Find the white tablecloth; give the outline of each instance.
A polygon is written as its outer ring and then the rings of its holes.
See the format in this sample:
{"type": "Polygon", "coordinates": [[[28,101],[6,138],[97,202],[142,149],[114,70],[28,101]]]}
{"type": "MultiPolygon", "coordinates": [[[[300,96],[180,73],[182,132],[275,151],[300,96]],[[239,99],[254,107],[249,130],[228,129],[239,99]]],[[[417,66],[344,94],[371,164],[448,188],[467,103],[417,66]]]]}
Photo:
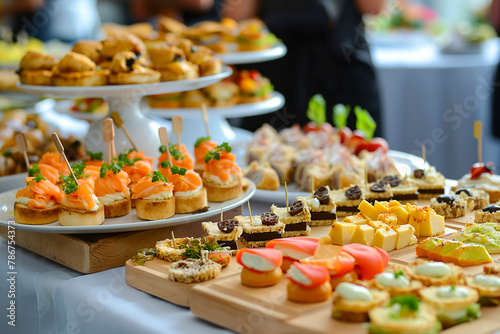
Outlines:
{"type": "Polygon", "coordinates": [[[449,178],[456,179],[467,173],[472,164],[477,161],[477,143],[473,136],[473,123],[477,120],[483,120],[483,161],[493,161],[497,167],[500,163],[500,140],[494,139],[491,135],[491,80],[497,66],[500,54],[499,40],[495,40],[487,43],[480,54],[444,55],[432,44],[424,44],[402,48],[392,47],[372,46],[372,56],[378,77],[383,111],[383,135],[388,141],[392,149],[421,155],[421,146],[425,143],[428,161],[449,178]]]}

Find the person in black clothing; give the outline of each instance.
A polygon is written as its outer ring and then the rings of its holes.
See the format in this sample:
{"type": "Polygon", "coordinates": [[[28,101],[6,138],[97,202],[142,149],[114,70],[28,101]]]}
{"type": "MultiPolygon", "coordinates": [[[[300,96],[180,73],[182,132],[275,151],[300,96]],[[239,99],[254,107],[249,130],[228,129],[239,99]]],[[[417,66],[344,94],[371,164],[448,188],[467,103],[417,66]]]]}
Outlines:
{"type": "MultiPolygon", "coordinates": [[[[245,119],[243,126],[252,131],[265,122],[273,122],[276,128],[288,127],[296,123],[303,124],[307,123],[306,112],[309,98],[316,93],[323,94],[327,103],[327,116],[331,123],[331,109],[336,103],[348,104],[352,106],[359,105],[368,110],[378,124],[376,135],[381,133],[381,114],[377,84],[368,46],[364,37],[364,28],[362,22],[362,13],[378,13],[385,6],[385,0],[267,0],[263,1],[251,0],[239,1],[237,6],[234,0],[227,0],[223,15],[239,20],[256,16],[260,17],[274,34],[284,42],[288,49],[287,55],[279,60],[251,66],[261,71],[265,76],[269,77],[277,90],[284,94],[286,101],[286,109],[273,115],[266,115],[245,119]]],[[[348,122],[348,127],[355,128],[355,113],[351,113],[348,122]]]]}

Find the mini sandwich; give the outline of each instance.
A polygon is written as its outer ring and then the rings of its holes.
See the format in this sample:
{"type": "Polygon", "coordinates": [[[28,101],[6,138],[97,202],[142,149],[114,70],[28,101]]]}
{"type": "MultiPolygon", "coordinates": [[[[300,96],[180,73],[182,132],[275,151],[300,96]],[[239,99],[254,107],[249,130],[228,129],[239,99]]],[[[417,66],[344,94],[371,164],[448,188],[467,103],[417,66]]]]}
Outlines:
{"type": "Polygon", "coordinates": [[[95,186],[95,193],[99,200],[104,205],[105,215],[106,218],[118,217],[123,216],[129,213],[131,209],[130,194],[128,186],[130,182],[128,174],[121,169],[122,164],[119,162],[112,162],[111,164],[103,163],[100,170],[100,174],[95,186]]]}
{"type": "Polygon", "coordinates": [[[282,208],[277,207],[273,204],[271,207],[271,212],[275,214],[279,217],[279,220],[285,224],[285,229],[282,234],[282,238],[291,237],[302,236],[306,236],[310,234],[311,230],[308,224],[310,222],[311,216],[308,207],[304,205],[302,201],[296,201],[287,209],[286,207],[282,208]]]}
{"type": "Polygon", "coordinates": [[[237,262],[244,267],[241,273],[241,280],[242,284],[251,287],[265,287],[277,284],[281,279],[283,275],[280,267],[282,260],[282,253],[277,250],[265,248],[266,249],[252,249],[246,248],[239,251],[237,255],[237,262]]]}
{"type": "Polygon", "coordinates": [[[478,292],[474,289],[470,287],[459,285],[445,285],[447,286],[433,287],[429,287],[420,291],[420,296],[424,302],[434,308],[437,314],[437,318],[445,329],[461,323],[471,321],[480,317],[480,306],[477,302],[479,298],[478,292]]]}
{"type": "Polygon", "coordinates": [[[37,174],[35,177],[26,177],[26,187],[20,190],[16,194],[16,200],[14,206],[14,218],[16,223],[25,224],[38,225],[51,223],[58,220],[60,204],[62,200],[62,193],[61,189],[51,182],[45,179],[42,174],[37,174]]]}
{"type": "Polygon", "coordinates": [[[311,220],[309,224],[311,227],[316,226],[331,226],[337,221],[336,210],[336,204],[331,194],[328,186],[324,187],[321,187],[316,190],[312,196],[306,197],[297,197],[297,201],[302,201],[308,208],[311,214],[311,220]]]}
{"type": "Polygon", "coordinates": [[[188,60],[198,66],[200,71],[200,76],[208,76],[217,74],[221,72],[222,68],[222,61],[219,59],[213,57],[214,54],[213,51],[203,46],[197,46],[194,52],[193,52],[188,56],[188,60]]]}
{"type": "Polygon", "coordinates": [[[321,302],[327,300],[332,293],[332,287],[330,283],[330,276],[327,269],[318,265],[309,265],[296,262],[290,268],[287,273],[286,277],[289,281],[287,288],[287,295],[289,300],[301,303],[312,303],[321,302]]]}
{"type": "Polygon", "coordinates": [[[238,197],[243,193],[241,178],[241,168],[235,163],[236,157],[232,152],[231,154],[232,149],[227,143],[223,143],[215,148],[215,149],[206,153],[204,160],[206,164],[204,169],[203,178],[203,183],[207,190],[208,201],[215,202],[221,202],[233,199],[238,197]]]}
{"type": "Polygon", "coordinates": [[[97,41],[86,40],[82,40],[75,43],[71,51],[77,53],[87,56],[91,60],[96,64],[100,63],[102,59],[102,52],[103,46],[101,42],[97,41]]]}
{"type": "Polygon", "coordinates": [[[257,188],[257,189],[274,191],[278,190],[280,186],[280,182],[279,177],[276,171],[272,168],[268,162],[261,163],[254,159],[250,164],[244,171],[243,173],[246,177],[254,182],[257,188]]]}
{"type": "Polygon", "coordinates": [[[260,216],[255,216],[250,219],[250,217],[238,216],[234,217],[242,227],[243,232],[239,240],[245,247],[254,248],[261,247],[265,247],[271,239],[281,238],[285,227],[284,223],[280,221],[278,215],[268,212],[263,214],[260,216]]]}
{"type": "Polygon", "coordinates": [[[257,19],[251,19],[239,23],[239,34],[236,39],[239,47],[239,51],[254,51],[268,49],[274,45],[277,41],[277,37],[270,33],[265,25],[261,20],[257,19]]]}
{"type": "Polygon", "coordinates": [[[173,195],[173,185],[169,183],[167,179],[158,171],[154,171],[152,176],[142,178],[132,189],[133,193],[132,198],[136,200],[136,208],[138,217],[147,220],[157,220],[169,218],[175,214],[175,199],[173,195]]]}
{"type": "Polygon", "coordinates": [[[207,152],[213,150],[218,144],[214,141],[210,140],[210,137],[199,137],[195,143],[194,148],[195,163],[194,170],[196,172],[201,176],[203,176],[204,169],[206,164],[204,159],[207,152]]]}
{"type": "Polygon", "coordinates": [[[176,213],[188,213],[197,211],[207,207],[207,192],[203,185],[202,179],[196,172],[175,166],[171,166],[167,161],[162,161],[162,173],[174,187],[173,191],[175,198],[175,209],[176,213]]]}
{"type": "Polygon", "coordinates": [[[143,66],[147,66],[148,62],[146,58],[146,49],[143,42],[136,36],[131,34],[119,34],[121,35],[110,36],[102,42],[101,61],[98,65],[103,69],[110,69],[113,57],[117,54],[124,51],[131,52],[135,55],[137,63],[143,66]]]}
{"type": "Polygon", "coordinates": [[[101,225],[105,220],[103,203],[100,203],[94,192],[94,183],[93,178],[79,179],[77,185],[70,176],[66,176],[64,179],[62,204],[60,209],[59,218],[59,223],[64,226],[101,225]]]}
{"type": "Polygon", "coordinates": [[[34,51],[28,51],[21,60],[18,71],[19,75],[19,79],[22,84],[29,85],[41,85],[48,86],[52,85],[53,69],[57,64],[54,56],[34,51]]]}
{"type": "Polygon", "coordinates": [[[420,302],[417,297],[410,295],[403,295],[391,299],[389,305],[377,307],[369,311],[370,323],[365,325],[370,334],[398,334],[402,333],[409,334],[436,334],[440,332],[442,327],[436,316],[434,309],[426,304],[420,302]]]}
{"type": "Polygon", "coordinates": [[[215,239],[219,245],[223,247],[228,247],[235,255],[238,250],[237,240],[242,234],[243,230],[238,221],[234,219],[229,219],[218,222],[203,222],[202,225],[203,230],[206,232],[207,236],[215,239]]]}
{"type": "Polygon", "coordinates": [[[86,56],[75,52],[69,52],[61,59],[54,71],[53,80],[53,84],[56,86],[101,86],[107,84],[107,71],[99,70],[94,62],[86,56]]]}
{"type": "Polygon", "coordinates": [[[407,177],[401,179],[399,175],[395,174],[396,175],[391,175],[385,176],[381,179],[387,181],[391,187],[391,190],[393,195],[393,199],[403,204],[409,203],[415,205],[418,198],[418,187],[412,183],[408,181],[407,177]]]}
{"type": "Polygon", "coordinates": [[[233,106],[239,102],[239,90],[238,86],[233,81],[225,80],[209,86],[202,90],[207,94],[212,106],[217,107],[222,107],[233,106]]]}
{"type": "Polygon", "coordinates": [[[266,248],[271,248],[279,250],[283,253],[283,260],[281,268],[283,272],[287,272],[290,267],[294,262],[302,260],[313,256],[315,252],[319,245],[319,243],[317,239],[299,237],[289,237],[291,238],[274,239],[267,243],[266,248]]]}
{"type": "Polygon", "coordinates": [[[239,87],[240,93],[240,99],[239,103],[253,103],[268,100],[271,96],[271,94],[274,88],[269,79],[261,75],[259,71],[253,70],[243,70],[238,73],[237,79],[237,83],[239,87]]]}
{"type": "Polygon", "coordinates": [[[160,81],[160,73],[149,68],[142,66],[138,61],[138,57],[132,52],[126,50],[115,55],[112,60],[109,77],[109,83],[122,85],[125,84],[137,84],[154,83],[160,81]]]}
{"type": "Polygon", "coordinates": [[[414,170],[413,174],[409,177],[409,181],[418,186],[419,199],[429,199],[444,194],[445,178],[442,174],[436,171],[435,167],[429,167],[427,170],[419,169],[414,170]]]}
{"type": "Polygon", "coordinates": [[[368,184],[363,193],[364,195],[364,199],[368,202],[372,204],[376,201],[382,202],[383,201],[390,201],[393,197],[393,193],[390,184],[384,180],[380,180],[380,181],[368,184]]]}
{"type": "Polygon", "coordinates": [[[356,185],[349,188],[345,188],[337,190],[330,191],[330,195],[336,205],[336,213],[337,217],[344,217],[358,213],[359,211],[358,207],[364,198],[363,192],[360,187],[356,185]]]}
{"type": "MultiPolygon", "coordinates": [[[[180,151],[177,145],[169,144],[169,151],[171,159],[172,164],[180,168],[184,168],[190,170],[194,169],[194,159],[187,150],[186,146],[183,144],[181,144],[180,151]]],[[[169,162],[167,149],[164,144],[158,148],[161,154],[158,160],[157,168],[163,173],[162,168],[162,162],[165,161],[169,162]]]]}
{"type": "Polygon", "coordinates": [[[186,60],[186,56],[182,50],[176,46],[165,43],[161,45],[154,47],[149,50],[149,54],[152,64],[152,68],[158,71],[161,75],[160,81],[184,80],[195,79],[199,77],[198,71],[196,65],[186,60]]]}

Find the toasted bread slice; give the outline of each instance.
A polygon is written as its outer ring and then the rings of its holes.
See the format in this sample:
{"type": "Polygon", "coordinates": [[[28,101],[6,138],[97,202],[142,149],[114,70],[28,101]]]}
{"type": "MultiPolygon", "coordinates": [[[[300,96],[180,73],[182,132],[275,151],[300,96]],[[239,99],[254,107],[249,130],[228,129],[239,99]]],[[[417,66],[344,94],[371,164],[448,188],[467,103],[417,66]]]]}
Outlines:
{"type": "Polygon", "coordinates": [[[145,220],[159,220],[169,218],[175,214],[175,196],[165,200],[156,200],[140,199],[136,199],[136,209],[138,217],[145,220]]]}
{"type": "Polygon", "coordinates": [[[175,213],[187,213],[196,211],[201,209],[207,206],[207,192],[204,187],[193,196],[187,197],[175,197],[175,213]]]}
{"type": "Polygon", "coordinates": [[[15,202],[14,207],[14,216],[15,222],[20,224],[39,225],[51,223],[57,221],[59,217],[59,210],[61,206],[57,205],[51,208],[43,209],[30,209],[27,205],[15,202]]]}
{"type": "Polygon", "coordinates": [[[105,214],[105,218],[107,218],[118,217],[123,216],[129,213],[131,209],[131,202],[129,198],[124,198],[124,199],[107,204],[104,205],[105,214]]]}
{"type": "Polygon", "coordinates": [[[96,211],[74,209],[61,205],[59,216],[59,221],[60,225],[67,226],[78,226],[97,225],[101,225],[104,221],[104,207],[102,203],[99,203],[96,211]]]}
{"type": "Polygon", "coordinates": [[[213,202],[222,202],[233,199],[239,197],[243,193],[242,184],[240,180],[227,186],[219,185],[212,183],[204,178],[203,183],[207,191],[207,197],[208,201],[213,202]]]}

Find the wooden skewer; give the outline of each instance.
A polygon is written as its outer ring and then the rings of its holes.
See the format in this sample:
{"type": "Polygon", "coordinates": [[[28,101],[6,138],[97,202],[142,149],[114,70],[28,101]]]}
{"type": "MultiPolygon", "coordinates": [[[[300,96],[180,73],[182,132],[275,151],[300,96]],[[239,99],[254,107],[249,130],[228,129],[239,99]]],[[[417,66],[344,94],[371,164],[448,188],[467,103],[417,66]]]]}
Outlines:
{"type": "Polygon", "coordinates": [[[423,168],[425,171],[427,163],[426,158],[426,151],[424,143],[422,146],[422,157],[424,161],[424,168],[423,168]]]}
{"type": "Polygon", "coordinates": [[[136,145],[132,139],[128,131],[123,123],[124,123],[123,120],[117,111],[113,111],[111,114],[111,117],[118,128],[121,128],[133,147],[135,151],[138,151],[138,149],[136,145]]]}
{"type": "Polygon", "coordinates": [[[250,222],[251,223],[253,222],[253,218],[252,217],[250,205],[249,200],[247,203],[249,212],[250,222]]]}
{"type": "Polygon", "coordinates": [[[78,181],[65,154],[64,151],[64,147],[61,142],[56,132],[53,132],[51,135],[52,140],[54,143],[60,155],[61,155],[65,162],[71,174],[76,185],[78,186],[78,181]]]}
{"type": "Polygon", "coordinates": [[[103,138],[107,145],[107,163],[110,164],[113,156],[112,147],[111,141],[112,143],[114,136],[113,120],[110,118],[106,118],[103,122],[103,138]]]}
{"type": "Polygon", "coordinates": [[[288,213],[289,210],[289,202],[288,198],[287,185],[286,180],[284,184],[285,188],[285,192],[286,202],[286,207],[288,213]]]}
{"type": "Polygon", "coordinates": [[[220,220],[222,223],[223,219],[223,207],[221,207],[221,215],[220,220]]]}
{"type": "Polygon", "coordinates": [[[202,103],[201,107],[203,116],[204,124],[205,122],[206,134],[209,138],[210,136],[210,132],[208,118],[207,108],[205,103],[202,103]]]}
{"type": "Polygon", "coordinates": [[[167,151],[168,160],[171,166],[172,164],[172,162],[169,150],[169,138],[167,129],[164,127],[160,127],[158,133],[159,131],[159,136],[161,144],[165,146],[167,151]]]}
{"type": "Polygon", "coordinates": [[[182,116],[174,116],[172,119],[172,130],[175,135],[176,133],[177,139],[177,145],[180,152],[181,143],[180,136],[182,134],[183,130],[183,123],[182,116]]]}
{"type": "Polygon", "coordinates": [[[172,234],[172,238],[173,246],[176,250],[177,248],[175,236],[173,231],[171,231],[172,234]]]}
{"type": "Polygon", "coordinates": [[[478,162],[481,163],[482,161],[482,122],[480,121],[475,121],[474,124],[474,136],[478,141],[478,162]]]}
{"type": "Polygon", "coordinates": [[[15,138],[20,152],[24,153],[23,154],[27,170],[28,169],[30,168],[30,164],[27,152],[27,143],[25,135],[22,133],[18,133],[15,138]]]}

